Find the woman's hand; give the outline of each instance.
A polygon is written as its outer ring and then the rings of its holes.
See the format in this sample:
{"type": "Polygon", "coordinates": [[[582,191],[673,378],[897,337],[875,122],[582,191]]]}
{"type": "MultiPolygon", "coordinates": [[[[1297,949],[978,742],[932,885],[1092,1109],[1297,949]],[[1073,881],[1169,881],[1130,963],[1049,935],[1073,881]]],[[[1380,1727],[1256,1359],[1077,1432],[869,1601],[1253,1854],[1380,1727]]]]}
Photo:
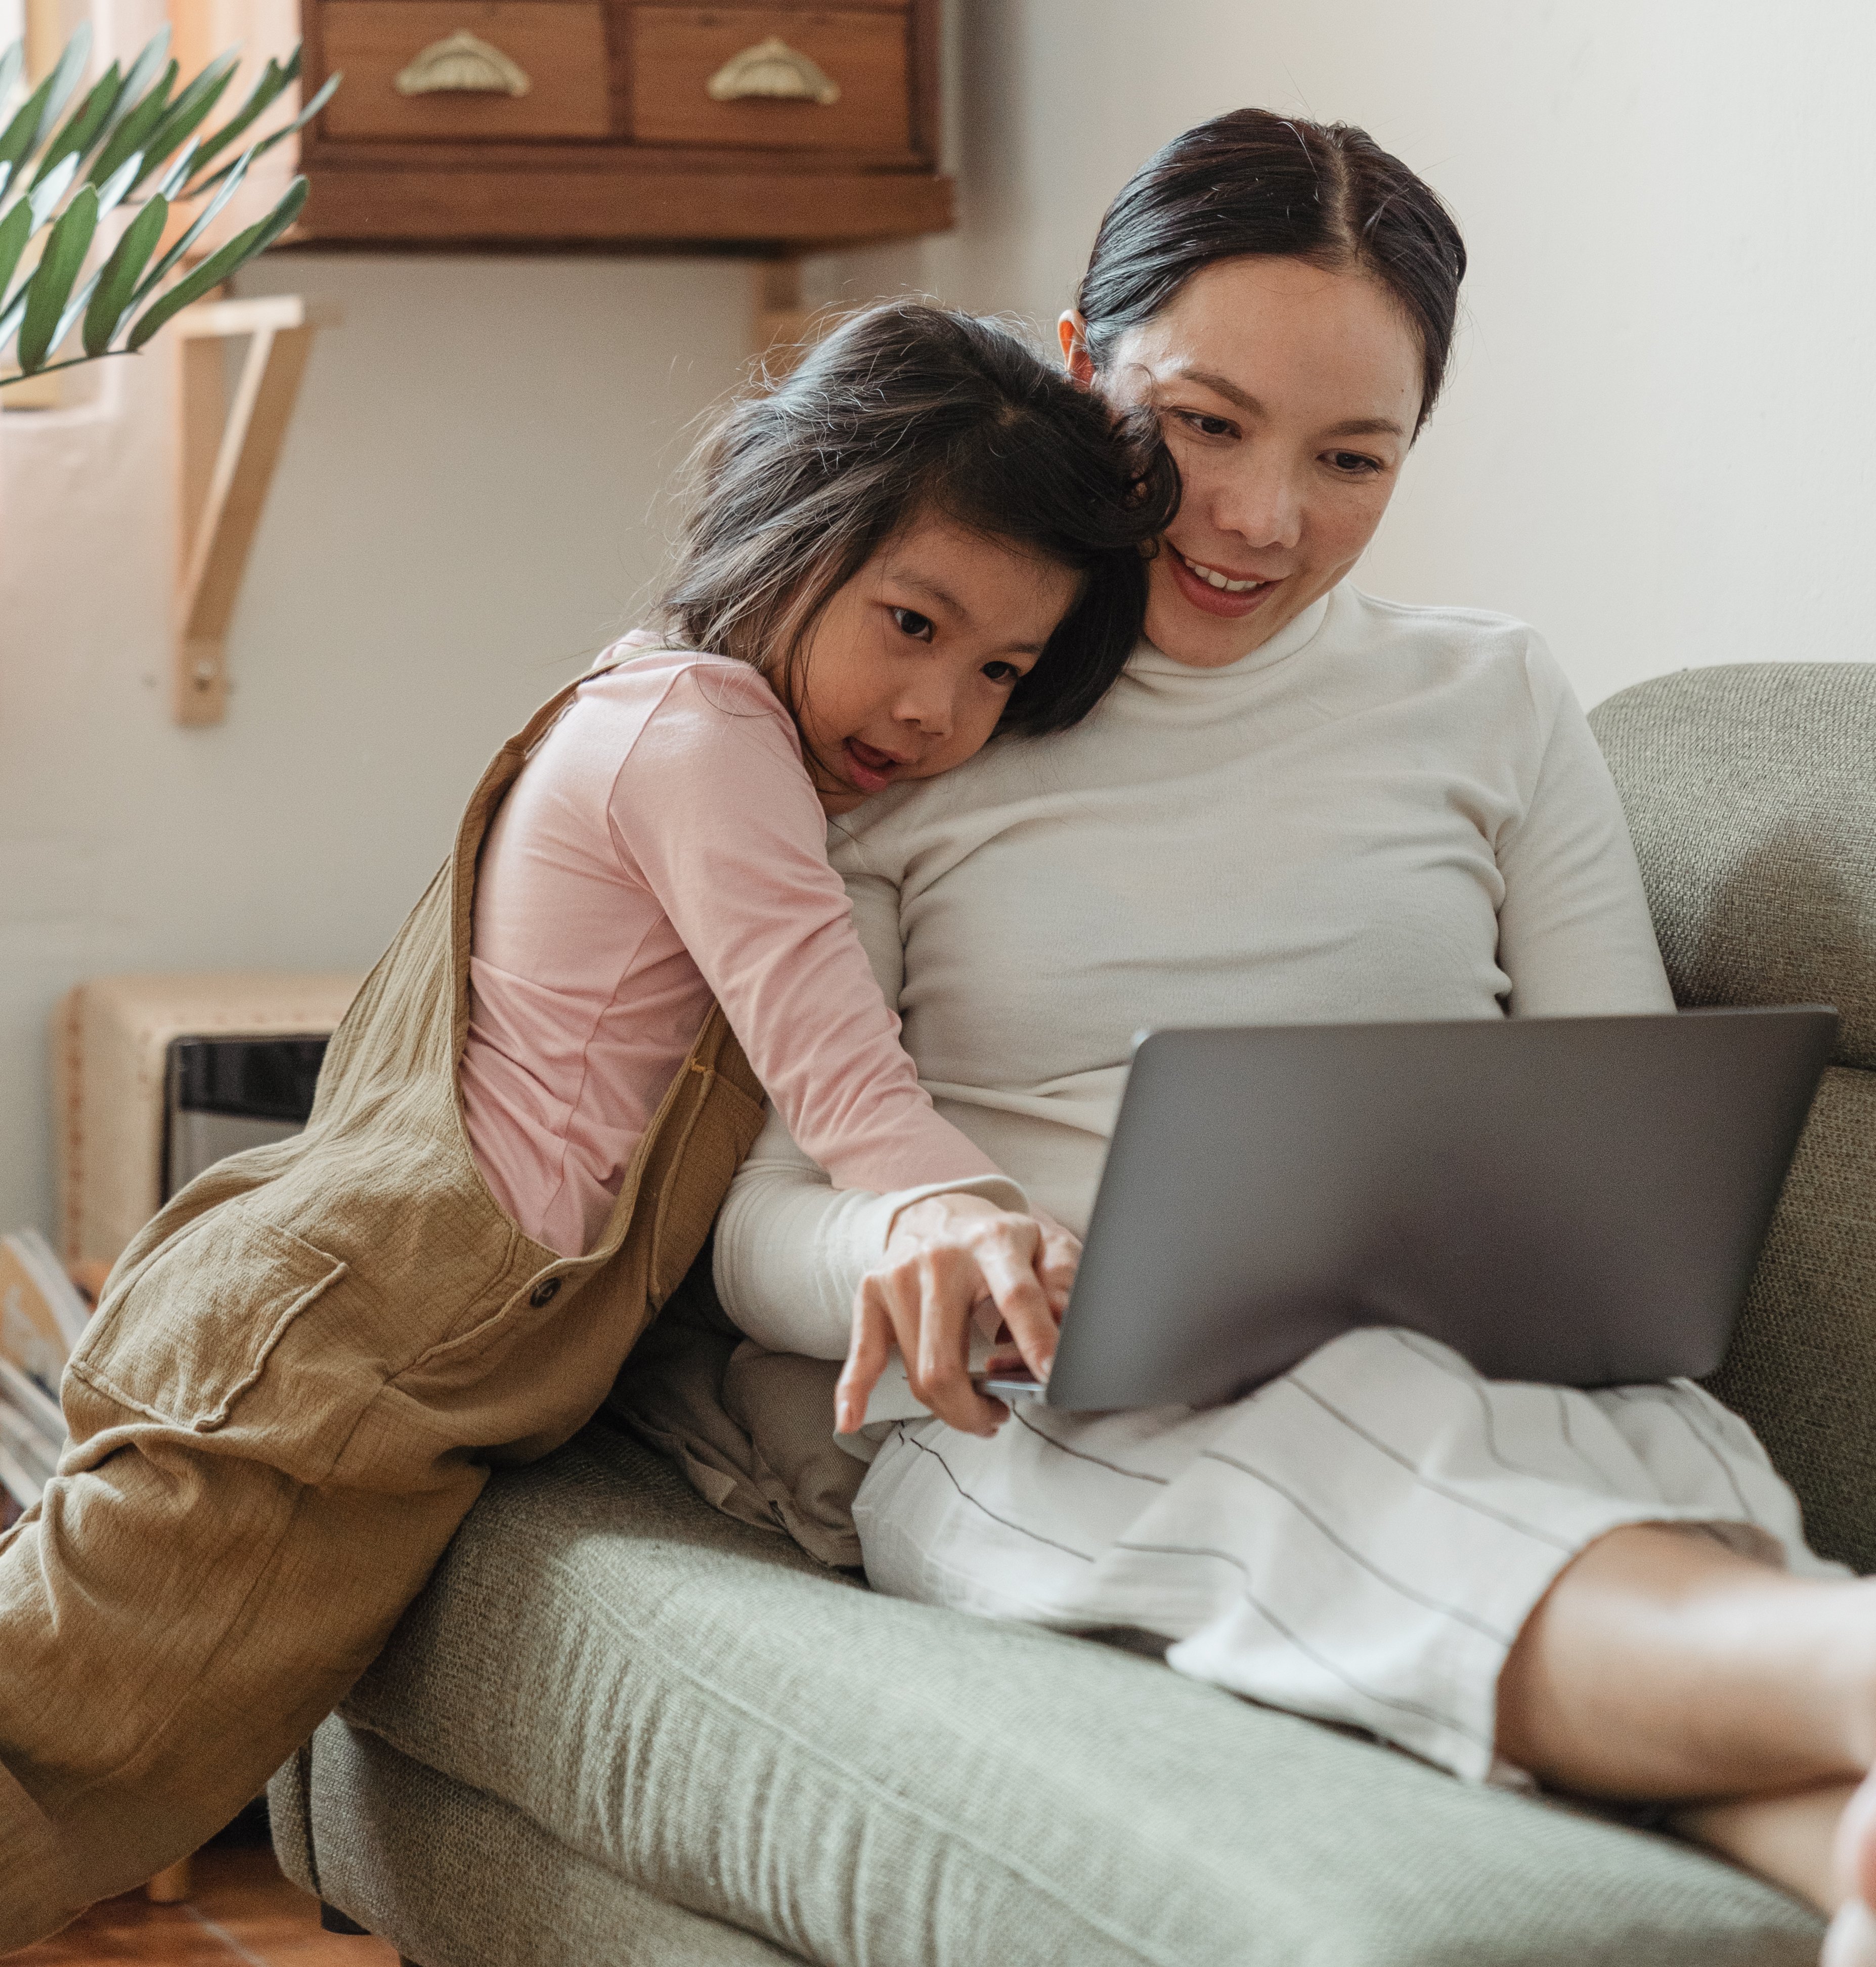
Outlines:
{"type": "Polygon", "coordinates": [[[949,1426],[980,1435],[992,1434],[1007,1415],[1003,1403],[980,1395],[969,1379],[968,1357],[974,1312],[992,1305],[1031,1371],[1046,1381],[1055,1349],[1057,1328],[1080,1259],[1080,1242],[1051,1217],[1014,1215],[975,1195],[949,1193],[925,1199],[899,1213],[881,1264],[864,1278],[856,1294],[849,1352],[836,1391],[837,1426],[851,1432],[863,1424],[867,1400],[897,1344],[915,1395],[949,1426]]]}

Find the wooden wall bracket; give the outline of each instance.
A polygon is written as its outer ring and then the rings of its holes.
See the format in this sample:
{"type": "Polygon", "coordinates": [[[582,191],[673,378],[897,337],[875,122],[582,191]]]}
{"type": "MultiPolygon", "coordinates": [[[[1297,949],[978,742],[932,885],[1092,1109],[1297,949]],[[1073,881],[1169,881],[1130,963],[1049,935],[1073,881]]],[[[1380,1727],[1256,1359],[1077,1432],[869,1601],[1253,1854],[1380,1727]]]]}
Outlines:
{"type": "Polygon", "coordinates": [[[773,373],[781,373],[793,367],[811,339],[815,312],[803,304],[801,258],[791,255],[758,259],[752,262],[752,344],[754,354],[773,373]]]}
{"type": "Polygon", "coordinates": [[[288,427],[316,328],[337,325],[338,313],[290,296],[205,302],[181,312],[173,325],[179,352],[180,477],[179,508],[179,577],[171,700],[175,721],[186,726],[218,724],[226,713],[225,638],[258,523],[288,427]],[[228,402],[224,343],[240,337],[249,342],[228,402]]]}

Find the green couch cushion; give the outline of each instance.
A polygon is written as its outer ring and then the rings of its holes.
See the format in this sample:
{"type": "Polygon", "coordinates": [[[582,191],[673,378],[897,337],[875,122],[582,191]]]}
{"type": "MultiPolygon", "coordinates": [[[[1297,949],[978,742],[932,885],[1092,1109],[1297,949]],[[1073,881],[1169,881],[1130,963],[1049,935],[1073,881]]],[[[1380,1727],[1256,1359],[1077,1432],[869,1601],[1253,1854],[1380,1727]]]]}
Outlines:
{"type": "Polygon", "coordinates": [[[1867,1573],[1876,1570],[1876,664],[1772,663],[1681,671],[1642,683],[1598,706],[1590,720],[1620,790],[1676,1000],[1684,1006],[1828,1001],[1842,1013],[1837,1066],[1826,1074],[1781,1200],[1729,1355],[1709,1387],[1751,1423],[1803,1504],[1807,1536],[1815,1549],[1867,1573]]]}
{"type": "Polygon", "coordinates": [[[1619,786],[1640,862],[1657,934],[1677,1002],[1684,1006],[1829,1003],[1842,1013],[1839,1062],[1876,1068],[1876,664],[1768,663],[1687,670],[1637,684],[1597,706],[1590,720],[1619,786]]]}
{"type": "Polygon", "coordinates": [[[513,1805],[403,1755],[378,1736],[331,1717],[269,1787],[275,1847],[288,1874],[423,1967],[799,1967],[800,1956],[659,1898],[567,1846],[513,1805]]]}
{"type": "MultiPolygon", "coordinates": [[[[1516,1962],[1527,1967],[1812,1967],[1819,1923],[1783,1896],[1684,1846],[1523,1797],[1464,1786],[1396,1753],[1242,1701],[1116,1647],[877,1597],[789,1545],[716,1513],[642,1445],[596,1426],[546,1462],[496,1476],[431,1584],[343,1712],[351,1727],[527,1817],[602,1877],[618,1878],[830,1967],[980,1967],[986,1962],[1161,1963],[1161,1967],[1477,1967],[1516,1962]]],[[[584,1922],[561,1866],[541,1881],[505,1873],[498,1889],[521,1920],[584,1922]]]]}
{"type": "Polygon", "coordinates": [[[1788,1176],[1739,1322],[1721,1369],[1706,1385],[1751,1424],[1803,1504],[1807,1539],[1814,1549],[1864,1573],[1876,1571],[1876,1072],[1836,1067],[1826,1071],[1788,1176]]]}

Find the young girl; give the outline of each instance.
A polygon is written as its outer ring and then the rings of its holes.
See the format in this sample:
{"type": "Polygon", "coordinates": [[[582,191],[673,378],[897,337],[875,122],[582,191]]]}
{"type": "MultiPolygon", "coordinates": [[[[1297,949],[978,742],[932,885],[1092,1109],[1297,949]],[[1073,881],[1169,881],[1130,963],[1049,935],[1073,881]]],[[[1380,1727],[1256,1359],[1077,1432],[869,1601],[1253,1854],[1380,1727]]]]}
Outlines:
{"type": "Polygon", "coordinates": [[[580,1255],[601,1229],[651,1113],[714,999],[799,1142],[843,1188],[970,1186],[1026,1207],[989,1158],[933,1112],[851,929],[847,894],[825,858],[826,822],[892,783],[934,777],[974,755],[998,728],[1038,732],[1072,725],[1105,693],[1137,637],[1147,457],[1119,444],[1106,417],[999,328],[928,308],[892,306],[849,323],[777,390],[740,405],[707,448],[703,489],[665,611],[669,648],[641,633],[607,654],[541,748],[493,824],[480,861],[462,1089],[471,1143],[496,1199],[530,1235],[565,1256],[580,1255]]]}
{"type": "Polygon", "coordinates": [[[1145,593],[1141,551],[1168,522],[1177,483],[1166,457],[995,326],[925,307],[893,306],[849,323],[777,387],[738,406],[715,437],[665,614],[666,649],[615,649],[504,747],[470,799],[453,853],[334,1033],[305,1132],[218,1164],[173,1200],[121,1256],[63,1389],[71,1443],[41,1504],[0,1540],[0,1951],[23,1945],[187,1852],[233,1814],[345,1693],[426,1578],[494,1461],[538,1455],[567,1439],[598,1407],[640,1330],[693,1261],[769,1095],[838,1182],[883,1188],[1000,1182],[995,1168],[932,1112],[873,982],[824,849],[825,815],[969,757],[996,731],[1058,728],[1085,715],[1118,673],[1138,635],[1145,593]]]}

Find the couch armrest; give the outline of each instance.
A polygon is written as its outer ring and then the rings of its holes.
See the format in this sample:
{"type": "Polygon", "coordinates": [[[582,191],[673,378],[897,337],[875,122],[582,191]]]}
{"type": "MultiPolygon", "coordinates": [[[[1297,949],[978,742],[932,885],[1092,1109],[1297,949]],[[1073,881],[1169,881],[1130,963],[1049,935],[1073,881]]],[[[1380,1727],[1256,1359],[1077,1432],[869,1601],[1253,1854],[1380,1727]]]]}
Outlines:
{"type": "Polygon", "coordinates": [[[1826,1071],[1780,1202],[1732,1345],[1709,1390],[1750,1423],[1803,1504],[1807,1538],[1814,1549],[1864,1573],[1876,1571],[1876,1072],[1838,1066],[1826,1071]]]}

